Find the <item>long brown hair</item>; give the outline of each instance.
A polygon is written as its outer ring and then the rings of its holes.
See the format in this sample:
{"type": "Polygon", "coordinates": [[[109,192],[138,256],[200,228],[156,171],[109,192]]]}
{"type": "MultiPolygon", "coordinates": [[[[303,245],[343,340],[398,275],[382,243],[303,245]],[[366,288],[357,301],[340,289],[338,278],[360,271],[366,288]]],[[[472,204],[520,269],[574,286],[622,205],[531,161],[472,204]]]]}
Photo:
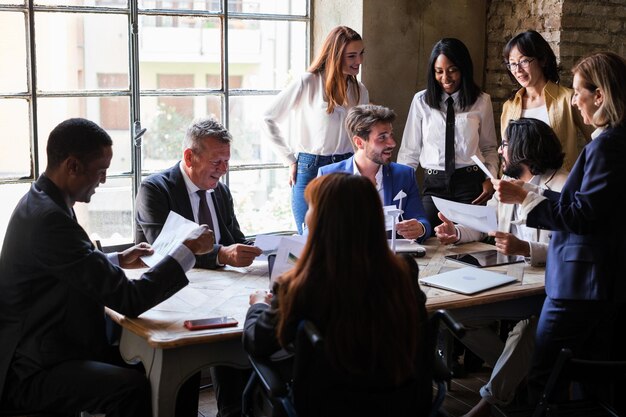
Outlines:
{"type": "Polygon", "coordinates": [[[277,329],[278,338],[284,346],[288,344],[298,321],[302,319],[312,320],[324,335],[328,357],[334,366],[351,375],[367,377],[376,376],[382,382],[399,384],[414,373],[418,346],[416,335],[422,320],[418,306],[415,278],[411,276],[408,264],[395,256],[388,247],[380,198],[371,181],[364,177],[337,172],[314,179],[305,189],[305,197],[309,204],[309,236],[302,254],[293,270],[279,279],[279,321],[277,329]]]}
{"type": "Polygon", "coordinates": [[[327,113],[332,113],[335,107],[350,104],[348,101],[348,87],[351,83],[356,93],[356,102],[353,104],[358,104],[360,97],[360,91],[357,80],[355,76],[349,75],[346,83],[346,77],[342,70],[342,61],[343,53],[347,45],[353,41],[362,40],[361,36],[354,30],[346,26],[338,26],[331,31],[325,40],[319,54],[307,71],[316,74],[325,74],[324,85],[324,89],[325,95],[328,101],[327,113]]]}

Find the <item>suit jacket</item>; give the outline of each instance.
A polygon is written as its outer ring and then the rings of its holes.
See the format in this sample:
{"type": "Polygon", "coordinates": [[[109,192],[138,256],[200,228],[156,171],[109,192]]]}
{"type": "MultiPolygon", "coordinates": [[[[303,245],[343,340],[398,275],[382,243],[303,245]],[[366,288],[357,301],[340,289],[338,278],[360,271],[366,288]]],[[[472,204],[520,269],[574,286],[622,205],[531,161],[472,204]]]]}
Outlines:
{"type": "Polygon", "coordinates": [[[626,127],[606,128],[601,134],[585,146],[574,166],[561,192],[546,191],[542,194],[547,197],[527,214],[527,226],[553,230],[548,253],[546,272],[546,292],[549,298],[567,300],[597,300],[626,301],[626,281],[623,275],[623,258],[626,251],[626,223],[620,218],[626,211],[626,195],[624,188],[626,181],[626,171],[623,165],[626,158],[626,127]]]}
{"type": "MultiPolygon", "coordinates": [[[[548,246],[552,232],[548,230],[535,229],[533,241],[529,241],[531,249],[530,263],[534,266],[544,266],[546,262],[548,246]]],[[[487,203],[488,206],[496,207],[497,213],[498,227],[499,231],[511,233],[511,224],[517,205],[500,203],[495,194],[491,198],[487,203]]],[[[560,191],[567,179],[568,172],[562,169],[557,171],[551,170],[545,173],[541,176],[539,188],[546,190],[560,191]]],[[[463,225],[456,225],[459,231],[460,237],[459,243],[471,242],[481,240],[487,236],[487,234],[469,228],[463,225]]]]}
{"type": "Polygon", "coordinates": [[[107,361],[107,349],[104,324],[104,305],[133,318],[166,299],[189,283],[179,263],[169,256],[137,280],[128,280],[122,269],[110,263],[106,255],[95,249],[87,234],[73,217],[73,211],[65,204],[61,191],[43,174],[20,201],[10,219],[0,259],[0,396],[10,367],[20,380],[63,361],[77,359],[107,361]]]}
{"type": "MultiPolygon", "coordinates": [[[[404,219],[416,219],[423,224],[426,230],[424,236],[418,240],[422,241],[431,235],[431,226],[425,214],[419,189],[415,175],[415,170],[408,166],[391,162],[389,165],[383,165],[383,189],[384,195],[383,204],[386,206],[393,205],[398,207],[399,201],[392,201],[399,191],[404,191],[407,196],[402,201],[404,213],[403,214],[404,219]]],[[[354,172],[353,167],[354,156],[345,160],[321,167],[318,174],[323,175],[336,172],[345,172],[351,174],[354,172]]]]}
{"type": "MultiPolygon", "coordinates": [[[[173,211],[191,221],[195,221],[188,193],[178,162],[172,167],[164,171],[150,176],[143,181],[136,197],[135,212],[136,225],[135,238],[135,243],[144,242],[153,243],[160,233],[170,211],[173,211]]],[[[241,231],[234,212],[232,196],[227,186],[220,182],[211,194],[216,212],[221,236],[219,244],[215,244],[214,250],[207,254],[196,257],[196,267],[213,269],[217,267],[217,253],[222,245],[226,246],[238,243],[250,244],[241,231]]]]}

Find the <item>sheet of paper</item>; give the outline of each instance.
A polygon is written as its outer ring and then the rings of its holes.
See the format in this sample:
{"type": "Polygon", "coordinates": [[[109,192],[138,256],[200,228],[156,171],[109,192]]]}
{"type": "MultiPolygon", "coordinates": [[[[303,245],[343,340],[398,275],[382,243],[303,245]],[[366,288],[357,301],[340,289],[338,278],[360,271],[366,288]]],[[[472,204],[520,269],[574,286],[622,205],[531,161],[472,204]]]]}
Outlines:
{"type": "Polygon", "coordinates": [[[277,251],[279,245],[281,240],[284,236],[260,234],[256,236],[255,242],[255,246],[259,248],[264,252],[255,259],[259,260],[267,260],[268,255],[277,251]]]}
{"type": "Polygon", "coordinates": [[[271,280],[270,289],[275,279],[275,278],[294,267],[301,254],[302,251],[306,243],[306,237],[299,235],[293,235],[295,236],[282,237],[277,250],[277,254],[271,275],[271,280]]]}
{"type": "Polygon", "coordinates": [[[497,230],[497,220],[495,207],[466,204],[451,201],[432,196],[433,201],[439,211],[450,220],[457,223],[485,233],[497,230]]]}
{"type": "Polygon", "coordinates": [[[396,223],[402,219],[398,217],[404,212],[398,209],[395,205],[390,205],[388,206],[383,206],[384,215],[385,219],[385,227],[386,231],[391,231],[393,228],[394,217],[396,223]]]}
{"type": "Polygon", "coordinates": [[[491,173],[483,163],[477,156],[478,155],[474,155],[470,157],[476,164],[489,178],[494,179],[495,179],[491,173]]]}
{"type": "Polygon", "coordinates": [[[187,219],[172,211],[170,211],[161,232],[152,245],[154,251],[153,255],[142,257],[143,262],[148,266],[153,267],[167,255],[172,248],[181,243],[188,237],[199,236],[202,231],[199,225],[187,219]],[[195,231],[195,234],[191,234],[195,231]]]}

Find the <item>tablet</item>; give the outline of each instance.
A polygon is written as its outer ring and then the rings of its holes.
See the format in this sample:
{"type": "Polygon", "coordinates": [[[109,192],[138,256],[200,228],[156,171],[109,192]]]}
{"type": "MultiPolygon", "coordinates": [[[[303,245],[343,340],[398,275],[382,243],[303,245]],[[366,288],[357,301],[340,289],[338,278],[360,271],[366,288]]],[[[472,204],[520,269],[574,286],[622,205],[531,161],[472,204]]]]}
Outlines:
{"type": "Polygon", "coordinates": [[[523,256],[513,255],[509,256],[498,252],[498,251],[494,249],[492,250],[487,250],[469,253],[454,254],[452,255],[446,255],[445,258],[465,264],[480,268],[523,262],[525,258],[523,256]]]}

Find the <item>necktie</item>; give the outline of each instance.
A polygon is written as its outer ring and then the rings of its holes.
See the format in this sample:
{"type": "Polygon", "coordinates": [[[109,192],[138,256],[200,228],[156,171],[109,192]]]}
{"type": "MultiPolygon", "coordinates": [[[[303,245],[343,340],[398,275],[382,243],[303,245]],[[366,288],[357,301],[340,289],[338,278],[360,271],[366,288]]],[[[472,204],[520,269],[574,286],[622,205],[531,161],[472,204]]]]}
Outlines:
{"type": "Polygon", "coordinates": [[[196,192],[199,197],[198,216],[198,220],[199,224],[207,224],[211,230],[214,230],[214,227],[210,210],[208,206],[207,199],[207,190],[199,190],[196,192]]]}
{"type": "Polygon", "coordinates": [[[454,133],[455,124],[454,101],[452,97],[449,97],[446,101],[447,105],[446,122],[445,145],[445,165],[446,177],[450,179],[455,169],[455,131],[454,133]]]}

